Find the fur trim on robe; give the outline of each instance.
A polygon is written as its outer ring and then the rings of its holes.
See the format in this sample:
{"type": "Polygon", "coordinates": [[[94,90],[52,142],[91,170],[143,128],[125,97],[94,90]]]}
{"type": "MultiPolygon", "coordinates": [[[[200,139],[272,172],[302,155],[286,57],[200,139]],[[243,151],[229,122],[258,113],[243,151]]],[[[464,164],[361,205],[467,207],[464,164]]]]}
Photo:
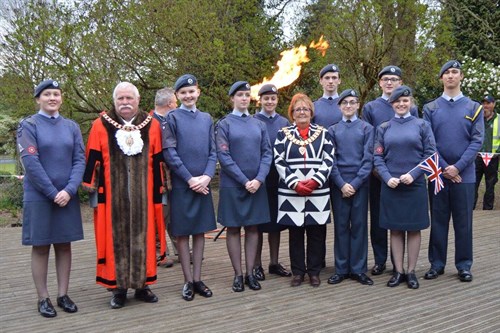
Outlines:
{"type": "MultiPolygon", "coordinates": [[[[129,156],[123,153],[117,143],[115,136],[117,128],[104,119],[102,116],[95,121],[91,130],[87,147],[87,166],[84,178],[84,186],[91,187],[97,182],[93,177],[98,177],[98,204],[94,216],[97,252],[97,283],[107,287],[130,288],[141,288],[156,281],[156,221],[163,221],[161,214],[161,175],[160,164],[162,160],[161,133],[159,124],[154,118],[140,131],[144,146],[141,153],[129,156]]],[[[136,125],[141,124],[149,114],[140,111],[132,123],[136,125]]],[[[108,111],[108,116],[119,123],[123,123],[120,117],[113,111],[108,111]]],[[[164,232],[159,235],[164,237],[164,232]]]]}

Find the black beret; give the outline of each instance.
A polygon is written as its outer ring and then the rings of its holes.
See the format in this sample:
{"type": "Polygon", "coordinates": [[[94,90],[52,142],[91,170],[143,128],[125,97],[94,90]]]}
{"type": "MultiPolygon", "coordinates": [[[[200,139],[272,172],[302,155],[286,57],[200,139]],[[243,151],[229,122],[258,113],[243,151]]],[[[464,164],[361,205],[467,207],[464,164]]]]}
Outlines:
{"type": "Polygon", "coordinates": [[[266,84],[262,86],[259,91],[258,94],[260,96],[268,94],[278,94],[278,90],[275,85],[271,84],[266,84]]]}
{"type": "Polygon", "coordinates": [[[331,72],[340,72],[340,70],[338,66],[334,64],[329,64],[322,68],[319,74],[320,78],[322,78],[326,73],[331,72]]]}
{"type": "Polygon", "coordinates": [[[445,71],[446,71],[451,68],[454,68],[461,69],[461,63],[456,60],[451,60],[447,62],[441,67],[439,74],[439,78],[441,78],[445,71]]]}
{"type": "Polygon", "coordinates": [[[250,91],[251,88],[249,83],[245,81],[238,81],[234,83],[229,90],[228,94],[229,96],[233,96],[237,91],[250,91]]]}
{"type": "Polygon", "coordinates": [[[493,103],[495,102],[495,98],[491,95],[487,95],[482,99],[483,103],[485,101],[489,103],[493,103]]]}
{"type": "Polygon", "coordinates": [[[400,68],[396,66],[390,65],[385,67],[378,73],[378,76],[379,80],[383,75],[395,75],[401,78],[402,74],[402,72],[400,68]]]}
{"type": "Polygon", "coordinates": [[[356,91],[352,89],[345,89],[340,95],[337,104],[341,105],[342,100],[348,97],[354,97],[358,98],[359,97],[356,91]]]}
{"type": "Polygon", "coordinates": [[[393,91],[388,101],[390,103],[392,103],[402,96],[412,96],[412,93],[411,88],[405,85],[402,85],[393,90],[393,91]]]}
{"type": "Polygon", "coordinates": [[[195,76],[191,74],[185,74],[180,77],[177,80],[174,85],[174,91],[176,92],[180,89],[184,87],[191,86],[197,86],[197,80],[195,76]]]}
{"type": "Polygon", "coordinates": [[[41,81],[43,82],[39,83],[37,87],[35,88],[34,95],[35,98],[39,97],[39,96],[43,90],[50,89],[56,89],[61,90],[59,83],[56,81],[49,79],[50,80],[41,81]]]}

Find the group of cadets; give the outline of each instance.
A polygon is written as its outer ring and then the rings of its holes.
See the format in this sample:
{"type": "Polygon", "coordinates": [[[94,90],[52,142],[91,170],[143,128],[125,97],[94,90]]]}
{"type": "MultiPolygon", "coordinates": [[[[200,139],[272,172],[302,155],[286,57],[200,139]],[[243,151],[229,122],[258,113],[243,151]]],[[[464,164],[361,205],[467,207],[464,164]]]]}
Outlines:
{"type": "MultiPolygon", "coordinates": [[[[182,267],[184,278],[182,297],[187,301],[193,300],[196,294],[210,298],[213,293],[202,280],[202,265],[205,242],[204,233],[216,229],[216,221],[225,227],[227,249],[234,272],[232,291],[259,290],[265,277],[262,261],[263,232],[268,234],[270,257],[268,273],[286,277],[293,275],[278,261],[280,234],[287,227],[277,222],[279,210],[278,191],[279,176],[274,164],[273,149],[279,130],[291,125],[289,120],[277,113],[278,91],[274,85],[266,84],[258,91],[261,110],[251,117],[248,110],[251,100],[249,82],[237,81],[228,91],[234,109],[215,124],[209,114],[198,109],[196,104],[201,93],[196,76],[185,74],[176,81],[173,89],[158,90],[154,111],[149,115],[138,110],[139,94],[136,87],[129,83],[119,83],[113,95],[116,109],[101,114],[92,129],[87,148],[87,164],[82,183],[96,195],[97,283],[113,290],[111,308],[122,308],[125,304],[128,288],[136,288],[135,297],[146,302],[159,300],[147,286],[156,280],[156,270],[150,257],[152,246],[158,239],[161,262],[171,265],[166,259],[165,225],[182,267]],[[137,213],[111,194],[127,191],[131,194],[148,193],[153,189],[153,197],[142,203],[152,215],[145,215],[149,225],[137,231],[146,244],[131,242],[131,249],[120,249],[115,236],[132,237],[126,229],[116,229],[116,218],[130,224],[129,217],[137,213]],[[147,250],[137,267],[147,263],[146,271],[136,275],[115,251],[139,251],[144,245],[147,250]],[[216,173],[217,160],[220,164],[219,202],[216,218],[210,184],[216,173]],[[132,177],[132,168],[145,171],[144,179],[132,177]],[[155,240],[149,230],[151,222],[159,234],[155,240]],[[125,154],[139,163],[123,164],[125,154]],[[119,147],[108,151],[116,137],[119,147]],[[161,128],[161,140],[151,131],[161,128]],[[141,160],[145,148],[151,160],[141,160]],[[114,173],[127,175],[128,179],[114,178],[114,173]],[[241,228],[244,228],[244,252],[241,243],[241,228]],[[245,256],[245,271],[242,266],[242,252],[245,256]],[[106,173],[99,175],[101,164],[106,173]],[[176,108],[176,96],[181,105],[176,108]],[[158,216],[164,217],[160,224],[158,216]]],[[[368,239],[368,207],[370,207],[370,236],[374,259],[371,275],[381,275],[385,270],[389,251],[387,230],[391,231],[391,255],[393,274],[387,285],[393,288],[405,280],[409,288],[416,289],[419,285],[414,271],[420,247],[420,231],[431,225],[428,258],[431,266],[423,278],[434,279],[443,274],[446,265],[449,223],[452,216],[455,233],[455,264],[460,282],[472,282],[472,213],[475,202],[475,159],[482,146],[484,131],[482,105],[462,95],[460,88],[463,75],[459,61],[451,60],[444,64],[439,72],[444,94],[423,106],[424,119],[419,119],[410,88],[402,85],[402,70],[392,65],[382,68],[377,77],[383,95],[364,105],[359,118],[359,95],[354,89],[346,89],[339,96],[340,72],[338,65],[330,64],[321,69],[318,77],[324,93],[314,104],[312,123],[324,128],[333,145],[333,163],[329,176],[330,197],[334,216],[334,273],[328,280],[328,284],[337,284],[348,278],[365,285],[373,285],[373,280],[367,275],[368,239]],[[428,196],[425,178],[417,165],[435,152],[439,154],[444,187],[434,195],[435,182],[429,183],[428,196]],[[408,249],[407,275],[402,265],[406,241],[408,249]],[[428,200],[430,204],[430,224],[428,212],[428,200]]],[[[318,232],[315,261],[325,267],[327,227],[318,232]]],[[[43,316],[56,316],[45,289],[39,289],[39,310],[43,316]]],[[[42,84],[44,89],[60,89],[51,82],[42,84]]],[[[37,152],[30,147],[26,151],[29,157],[37,152]]]]}
{"type": "MultiPolygon", "coordinates": [[[[449,222],[452,215],[456,245],[455,264],[460,281],[472,281],[472,212],[474,201],[474,161],[483,140],[483,117],[481,105],[462,95],[460,85],[463,75],[458,61],[452,60],[445,63],[438,74],[443,86],[443,95],[423,106],[424,120],[418,119],[418,112],[410,88],[402,85],[402,70],[392,65],[383,68],[378,75],[382,95],[364,105],[361,118],[358,117],[359,97],[355,90],[346,89],[339,96],[338,89],[341,82],[339,66],[328,64],[319,72],[319,82],[323,89],[323,96],[314,102],[315,113],[312,122],[327,129],[334,145],[335,162],[330,173],[331,199],[334,217],[334,260],[335,272],[327,281],[331,284],[338,284],[348,277],[365,285],[372,285],[373,281],[367,276],[368,238],[368,207],[370,207],[370,235],[374,258],[371,275],[381,275],[386,269],[386,261],[390,252],[393,265],[393,276],[387,285],[393,287],[406,280],[409,288],[415,289],[419,287],[414,271],[420,247],[420,230],[432,225],[429,249],[430,268],[424,275],[424,279],[433,279],[444,273],[446,262],[449,222]],[[438,151],[444,178],[444,189],[433,195],[433,184],[429,184],[429,198],[425,179],[419,168],[411,169],[438,151]],[[408,248],[408,270],[406,275],[402,266],[406,240],[408,248]],[[402,97],[406,97],[402,111],[393,106],[402,97]],[[385,189],[396,187],[402,182],[399,193],[385,189]],[[391,251],[388,250],[388,230],[391,231],[391,251]],[[399,220],[408,220],[406,226],[400,226],[399,220]],[[428,199],[431,207],[431,220],[428,215],[428,199]],[[404,192],[404,188],[411,188],[411,193],[404,192]]],[[[290,277],[290,272],[278,262],[281,225],[276,223],[278,178],[270,150],[280,129],[289,125],[289,121],[276,113],[278,90],[271,84],[264,85],[259,92],[261,108],[252,118],[248,112],[250,98],[248,82],[238,81],[231,87],[229,94],[234,107],[233,111],[216,124],[216,149],[221,168],[220,196],[218,222],[227,227],[227,247],[235,273],[233,291],[243,291],[245,284],[255,290],[260,289],[259,281],[266,279],[261,258],[264,231],[268,234],[270,257],[269,273],[290,277]],[[241,263],[240,227],[245,227],[245,253],[246,273],[244,278],[241,263]],[[261,207],[268,201],[269,212],[261,207]]],[[[196,77],[184,74],[176,83],[175,90],[184,110],[193,107],[199,95],[196,77]],[[198,91],[190,106],[188,99],[182,99],[183,88],[198,91]]],[[[196,121],[185,119],[190,128],[178,127],[177,111],[169,115],[163,130],[164,149],[172,150],[167,141],[180,142],[176,136],[193,133],[196,121]]],[[[198,273],[194,278],[184,272],[187,286],[183,290],[183,299],[190,300],[195,291],[205,296],[212,294],[200,291],[201,286],[186,294],[190,281],[203,284],[198,273]]],[[[177,156],[165,156],[175,178],[178,172],[177,156]]],[[[321,236],[321,259],[324,267],[326,251],[326,227],[321,236]]],[[[205,141],[195,145],[212,149],[209,133],[198,136],[205,141]]],[[[172,203],[172,214],[193,208],[172,203]]],[[[184,230],[186,234],[197,234],[201,241],[202,230],[194,231],[195,225],[184,230]]],[[[204,225],[200,221],[212,215],[208,212],[194,219],[196,225],[204,225]]],[[[214,227],[212,222],[206,225],[205,232],[214,227]]],[[[204,172],[212,179],[214,170],[204,172]]],[[[186,259],[182,271],[190,267],[186,259]]],[[[205,127],[209,128],[211,123],[207,118],[205,127]]],[[[202,155],[215,163],[215,158],[202,155]]],[[[181,193],[176,200],[183,201],[181,193]]],[[[179,221],[187,220],[185,215],[179,221]]]]}

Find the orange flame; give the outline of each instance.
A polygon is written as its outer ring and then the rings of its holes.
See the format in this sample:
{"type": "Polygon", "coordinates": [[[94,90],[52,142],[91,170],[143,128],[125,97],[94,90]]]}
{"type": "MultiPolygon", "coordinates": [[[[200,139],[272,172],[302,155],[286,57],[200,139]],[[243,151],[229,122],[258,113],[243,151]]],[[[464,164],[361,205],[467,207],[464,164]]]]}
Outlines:
{"type": "Polygon", "coordinates": [[[318,41],[318,42],[315,43],[314,40],[310,43],[309,48],[313,48],[320,51],[322,56],[324,57],[326,53],[326,51],[329,47],[329,42],[323,39],[324,36],[322,35],[318,41]]]}
{"type": "MultiPolygon", "coordinates": [[[[310,61],[307,55],[307,47],[301,44],[300,46],[281,52],[281,59],[277,62],[278,70],[276,71],[271,79],[264,78],[263,81],[251,87],[251,98],[258,101],[258,92],[264,84],[274,84],[279,89],[287,86],[294,82],[300,75],[302,64],[310,61]]],[[[323,39],[323,34],[316,44],[313,40],[309,47],[319,50],[323,57],[329,46],[329,43],[323,39]]]]}

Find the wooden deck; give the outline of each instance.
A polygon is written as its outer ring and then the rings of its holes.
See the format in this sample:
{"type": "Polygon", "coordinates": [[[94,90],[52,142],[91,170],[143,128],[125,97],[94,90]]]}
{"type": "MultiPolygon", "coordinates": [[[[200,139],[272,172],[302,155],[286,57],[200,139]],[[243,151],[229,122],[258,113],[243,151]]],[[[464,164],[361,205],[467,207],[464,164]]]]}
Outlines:
{"type": "MultiPolygon", "coordinates": [[[[427,254],[429,229],[423,232],[422,248],[417,268],[421,289],[411,290],[404,285],[396,288],[385,287],[390,273],[373,277],[375,286],[363,286],[349,279],[336,286],[328,285],[326,281],[333,271],[333,228],[329,226],[327,266],[321,274],[322,286],[314,289],[306,283],[299,288],[290,288],[288,279],[268,275],[261,291],[246,290],[242,293],[231,292],[232,270],[223,238],[215,242],[207,238],[204,265],[204,280],[214,293],[213,298],[205,299],[197,295],[192,302],[182,300],[180,293],[183,281],[180,264],[170,268],[158,268],[159,282],[151,288],[161,298],[157,304],[144,304],[133,299],[133,293],[129,290],[129,301],[123,309],[114,310],[109,307],[110,293],[94,283],[95,253],[92,223],[85,223],[86,240],[73,244],[73,267],[69,294],[79,307],[79,313],[69,314],[59,311],[55,319],[42,318],[36,311],[36,296],[30,272],[30,248],[20,245],[20,228],[0,228],[0,296],[0,332],[7,332],[256,332],[287,332],[291,331],[314,332],[500,332],[500,212],[496,211],[475,211],[474,232],[474,280],[470,283],[459,282],[453,263],[454,246],[452,234],[450,238],[448,264],[445,274],[436,280],[428,281],[421,278],[428,267],[427,254]]],[[[57,288],[52,254],[49,275],[49,289],[55,303],[57,288]]],[[[289,266],[286,233],[282,238],[281,261],[289,266]]],[[[369,268],[374,263],[369,249],[369,268]]],[[[267,246],[264,250],[264,263],[267,263],[267,246]]]]}

